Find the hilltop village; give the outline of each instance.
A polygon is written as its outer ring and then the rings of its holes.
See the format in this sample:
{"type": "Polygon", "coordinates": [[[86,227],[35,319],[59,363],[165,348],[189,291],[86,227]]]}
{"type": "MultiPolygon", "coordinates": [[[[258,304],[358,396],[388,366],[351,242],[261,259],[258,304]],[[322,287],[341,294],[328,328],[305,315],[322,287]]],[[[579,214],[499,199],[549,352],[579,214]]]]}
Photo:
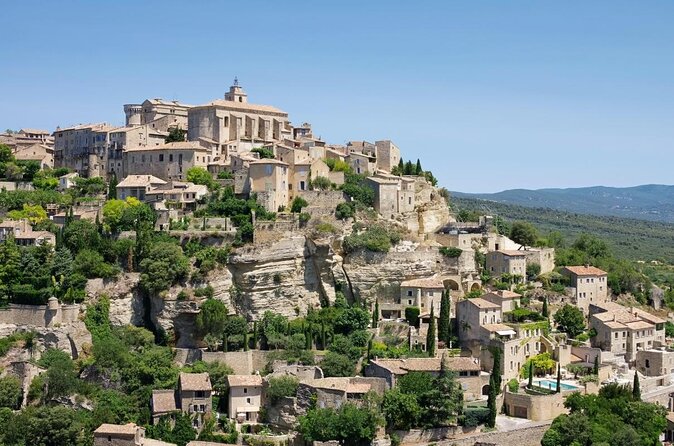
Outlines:
{"type": "Polygon", "coordinates": [[[159,99],[124,105],[125,126],[117,127],[102,123],[58,127],[54,131],[27,129],[0,134],[0,418],[7,428],[0,435],[0,444],[119,445],[192,445],[243,444],[251,446],[440,444],[445,445],[565,445],[586,434],[578,444],[655,444],[674,440],[674,330],[667,313],[648,305],[658,299],[640,299],[617,272],[601,269],[601,242],[586,236],[573,244],[573,255],[558,256],[561,243],[538,235],[527,222],[507,222],[497,216],[462,214],[420,160],[388,139],[333,144],[318,138],[309,122],[294,126],[286,112],[273,106],[254,104],[236,79],[222,99],[195,106],[159,99]],[[612,410],[611,429],[601,430],[586,412],[604,410],[611,400],[630,410],[612,410]],[[635,436],[643,443],[620,442],[635,436]]]}

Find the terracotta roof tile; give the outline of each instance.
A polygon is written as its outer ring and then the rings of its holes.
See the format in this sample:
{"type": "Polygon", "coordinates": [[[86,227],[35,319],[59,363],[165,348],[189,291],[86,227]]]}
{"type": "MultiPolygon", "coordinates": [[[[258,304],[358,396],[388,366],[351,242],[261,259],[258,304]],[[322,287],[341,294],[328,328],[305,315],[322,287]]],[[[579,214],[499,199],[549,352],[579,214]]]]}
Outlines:
{"type": "Polygon", "coordinates": [[[229,375],[227,378],[230,387],[235,386],[239,387],[242,386],[262,386],[262,377],[259,375],[229,375]]]}
{"type": "Polygon", "coordinates": [[[181,390],[194,391],[211,391],[212,389],[210,378],[208,373],[204,372],[205,373],[180,373],[179,381],[181,390]]]}
{"type": "Polygon", "coordinates": [[[598,268],[591,266],[568,266],[564,268],[564,269],[578,276],[598,276],[607,275],[606,272],[598,268]]]}

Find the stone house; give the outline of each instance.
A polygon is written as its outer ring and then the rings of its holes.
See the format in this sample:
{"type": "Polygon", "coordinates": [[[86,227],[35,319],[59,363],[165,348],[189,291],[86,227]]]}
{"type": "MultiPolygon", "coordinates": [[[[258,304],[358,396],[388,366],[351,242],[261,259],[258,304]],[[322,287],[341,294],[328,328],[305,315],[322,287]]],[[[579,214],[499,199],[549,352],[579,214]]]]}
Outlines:
{"type": "Polygon", "coordinates": [[[157,177],[150,175],[129,175],[116,185],[116,189],[118,199],[124,200],[129,197],[134,197],[141,201],[146,201],[146,195],[156,188],[166,185],[167,182],[157,177]]]}
{"type": "Polygon", "coordinates": [[[53,233],[46,231],[34,231],[29,221],[25,219],[19,220],[5,220],[0,223],[0,242],[4,242],[11,235],[13,236],[16,244],[22,246],[38,246],[46,244],[54,246],[56,241],[53,233]]]}
{"type": "Polygon", "coordinates": [[[400,285],[400,293],[398,302],[388,303],[384,302],[380,302],[380,314],[383,319],[394,319],[404,317],[404,310],[408,307],[418,307],[421,313],[429,313],[432,305],[435,307],[435,313],[439,314],[442,295],[445,288],[441,279],[436,276],[428,278],[416,279],[403,281],[400,285]]]}
{"type": "Polygon", "coordinates": [[[66,128],[57,128],[54,134],[55,139],[54,148],[54,168],[65,167],[75,171],[82,177],[104,177],[107,171],[109,135],[114,128],[105,123],[79,125],[66,128]]]}
{"type": "Polygon", "coordinates": [[[582,309],[585,315],[588,315],[589,306],[593,304],[606,302],[608,298],[608,294],[607,273],[601,269],[588,265],[583,266],[569,266],[562,268],[560,272],[565,276],[569,278],[569,286],[573,288],[577,306],[582,309]]]}
{"type": "Polygon", "coordinates": [[[211,160],[210,150],[196,142],[173,142],[151,147],[140,147],[128,148],[123,154],[122,171],[124,175],[151,175],[166,180],[185,180],[188,170],[193,167],[201,167],[206,169],[211,160]]]}
{"type": "Polygon", "coordinates": [[[162,203],[171,208],[175,208],[187,210],[196,210],[197,201],[204,197],[208,192],[207,186],[203,185],[199,185],[189,182],[184,182],[172,181],[166,184],[161,185],[148,191],[145,196],[147,202],[154,203],[162,203]]]}
{"type": "Polygon", "coordinates": [[[521,296],[520,294],[507,290],[500,290],[491,292],[481,296],[481,298],[490,302],[500,305],[502,314],[505,314],[506,312],[510,312],[519,307],[521,296]]]}
{"type": "Polygon", "coordinates": [[[644,375],[650,377],[674,374],[674,350],[662,347],[661,348],[636,351],[636,361],[635,366],[638,371],[644,375]]]}
{"type": "Polygon", "coordinates": [[[168,132],[152,128],[150,124],[146,124],[130,127],[121,127],[110,130],[109,137],[108,160],[107,173],[111,175],[113,174],[118,178],[125,176],[124,165],[124,152],[127,148],[142,147],[154,147],[164,145],[168,132]]]}
{"type": "Polygon", "coordinates": [[[375,141],[377,169],[390,173],[393,168],[398,165],[401,158],[401,151],[396,145],[389,140],[375,141]]]}
{"type": "Polygon", "coordinates": [[[195,429],[199,430],[203,427],[205,419],[212,411],[212,394],[213,390],[208,373],[180,373],[179,377],[177,390],[153,390],[151,400],[151,406],[153,423],[155,423],[163,416],[173,414],[178,411],[189,415],[192,420],[192,424],[195,429]]]}
{"type": "Polygon", "coordinates": [[[437,377],[440,373],[443,360],[448,370],[455,373],[457,379],[464,391],[464,399],[469,400],[480,399],[484,393],[489,381],[489,374],[481,371],[481,367],[477,358],[452,356],[445,355],[441,358],[374,359],[369,362],[365,369],[365,376],[384,378],[389,388],[395,387],[398,378],[410,372],[425,372],[437,377]]]}
{"type": "Polygon", "coordinates": [[[289,184],[289,200],[292,200],[296,196],[298,192],[309,190],[311,186],[311,181],[312,181],[319,177],[329,178],[329,168],[321,159],[311,161],[308,157],[306,161],[296,162],[291,168],[292,181],[289,184]]]}
{"type": "Polygon", "coordinates": [[[174,444],[152,439],[145,437],[145,429],[133,423],[129,423],[125,425],[105,424],[100,425],[93,433],[94,441],[94,446],[177,446],[174,444]]]}
{"type": "Polygon", "coordinates": [[[496,251],[488,252],[486,258],[486,266],[488,271],[492,277],[499,278],[504,274],[508,274],[512,276],[520,276],[522,282],[526,282],[526,251],[512,250],[507,251],[496,251]]]}
{"type": "Polygon", "coordinates": [[[13,154],[16,160],[25,161],[37,161],[40,165],[41,169],[54,168],[54,148],[43,143],[36,143],[31,145],[18,148],[13,154]]]}
{"type": "Polygon", "coordinates": [[[262,406],[263,384],[261,375],[230,375],[227,377],[229,388],[229,393],[228,412],[229,418],[241,423],[247,422],[252,423],[257,423],[260,410],[262,406]]]}
{"type": "Polygon", "coordinates": [[[249,163],[250,193],[257,193],[258,202],[264,206],[267,211],[272,212],[276,212],[281,208],[287,208],[289,201],[288,192],[289,194],[289,173],[288,164],[275,159],[261,159],[249,163]]]}
{"type": "Polygon", "coordinates": [[[248,103],[247,95],[235,79],[224,99],[216,100],[207,104],[190,108],[188,112],[188,141],[206,140],[212,143],[212,152],[214,156],[221,155],[228,157],[230,153],[250,150],[261,145],[277,142],[282,142],[286,137],[290,137],[292,132],[286,112],[271,106],[248,103]]]}
{"type": "Polygon", "coordinates": [[[589,315],[590,327],[595,329],[597,333],[591,340],[593,346],[620,356],[624,355],[626,361],[630,362],[636,359],[637,352],[665,346],[665,320],[637,308],[628,308],[612,302],[589,304],[589,315]]]}
{"type": "Polygon", "coordinates": [[[59,184],[58,189],[62,191],[67,190],[75,186],[75,179],[79,177],[78,173],[74,172],[63,175],[59,177],[59,184]]]}
{"type": "Polygon", "coordinates": [[[354,173],[369,176],[375,173],[377,166],[376,162],[376,158],[372,155],[361,153],[355,152],[351,152],[346,156],[345,160],[351,167],[354,173]]]}
{"type": "Polygon", "coordinates": [[[188,111],[192,106],[174,100],[168,101],[158,98],[147,99],[141,104],[127,104],[123,105],[126,118],[126,126],[130,127],[142,125],[150,125],[151,128],[162,131],[168,131],[171,127],[187,129],[188,120],[187,122],[188,111]]]}
{"type": "Polygon", "coordinates": [[[390,175],[379,175],[367,177],[366,184],[374,190],[374,209],[385,218],[391,218],[395,215],[402,213],[413,211],[416,203],[415,194],[414,179],[406,177],[401,177],[390,175]]]}
{"type": "Polygon", "coordinates": [[[368,392],[372,391],[378,394],[382,395],[387,387],[384,379],[380,378],[366,377],[332,377],[330,378],[310,379],[302,380],[299,384],[298,393],[299,398],[307,403],[315,401],[315,407],[320,408],[339,408],[343,403],[350,402],[358,404],[368,392]]]}
{"type": "MultiPolygon", "coordinates": [[[[555,252],[554,248],[525,247],[513,241],[506,236],[491,231],[487,235],[487,251],[522,251],[526,257],[528,263],[535,263],[541,265],[541,274],[549,273],[555,269],[555,252]]],[[[484,228],[489,230],[489,227],[484,228]]],[[[492,217],[485,217],[490,219],[492,217]]]]}

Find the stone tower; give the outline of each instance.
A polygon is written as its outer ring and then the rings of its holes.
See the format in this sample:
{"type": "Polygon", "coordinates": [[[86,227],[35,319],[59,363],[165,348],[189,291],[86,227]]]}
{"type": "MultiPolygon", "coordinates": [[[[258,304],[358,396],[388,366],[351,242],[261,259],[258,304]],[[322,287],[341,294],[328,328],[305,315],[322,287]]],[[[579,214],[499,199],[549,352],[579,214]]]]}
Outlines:
{"type": "Polygon", "coordinates": [[[142,105],[138,104],[124,104],[124,110],[126,117],[126,127],[141,125],[142,121],[141,117],[142,115],[142,105]]]}
{"type": "Polygon", "coordinates": [[[247,103],[247,95],[244,91],[239,85],[238,79],[235,77],[234,81],[232,86],[230,86],[229,92],[225,94],[225,100],[230,101],[243,103],[247,103]]]}

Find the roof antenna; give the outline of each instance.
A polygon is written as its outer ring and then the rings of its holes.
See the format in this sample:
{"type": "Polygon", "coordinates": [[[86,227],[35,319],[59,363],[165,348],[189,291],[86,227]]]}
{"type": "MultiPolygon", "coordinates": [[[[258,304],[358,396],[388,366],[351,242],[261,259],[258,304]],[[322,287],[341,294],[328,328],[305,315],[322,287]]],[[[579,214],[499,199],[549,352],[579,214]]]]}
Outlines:
{"type": "Polygon", "coordinates": [[[238,81],[238,77],[235,76],[234,81],[234,86],[238,86],[239,85],[238,81]]]}

